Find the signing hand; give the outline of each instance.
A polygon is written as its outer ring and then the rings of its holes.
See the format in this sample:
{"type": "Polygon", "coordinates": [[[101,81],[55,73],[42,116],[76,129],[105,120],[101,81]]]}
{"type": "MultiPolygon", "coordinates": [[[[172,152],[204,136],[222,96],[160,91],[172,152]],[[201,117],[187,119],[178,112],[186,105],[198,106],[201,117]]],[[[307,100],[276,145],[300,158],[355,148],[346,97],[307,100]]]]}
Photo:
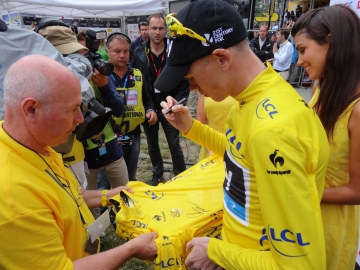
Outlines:
{"type": "Polygon", "coordinates": [[[180,105],[172,106],[177,102],[173,97],[169,96],[166,98],[167,102],[164,101],[160,103],[161,107],[163,108],[162,111],[169,123],[179,130],[186,133],[189,131],[194,121],[187,106],[180,105]],[[166,111],[170,108],[172,108],[172,113],[170,113],[166,114],[166,111]]]}

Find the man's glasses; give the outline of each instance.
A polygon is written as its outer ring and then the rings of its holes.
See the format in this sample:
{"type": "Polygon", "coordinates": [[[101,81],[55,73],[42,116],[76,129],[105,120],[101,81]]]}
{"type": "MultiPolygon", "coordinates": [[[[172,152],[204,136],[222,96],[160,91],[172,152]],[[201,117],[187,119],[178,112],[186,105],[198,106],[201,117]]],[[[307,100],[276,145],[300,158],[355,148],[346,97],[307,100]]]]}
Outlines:
{"type": "Polygon", "coordinates": [[[85,202],[83,196],[83,189],[80,185],[77,189],[77,193],[79,194],[76,194],[77,196],[74,195],[71,188],[70,183],[66,178],[62,177],[59,175],[55,173],[56,178],[60,180],[59,181],[63,186],[64,187],[69,188],[71,195],[73,199],[76,203],[79,208],[84,202],[85,202]],[[65,184],[59,179],[65,180],[66,182],[66,184],[65,184]]]}
{"type": "Polygon", "coordinates": [[[175,17],[176,13],[172,13],[165,17],[167,18],[166,19],[167,31],[167,36],[171,39],[175,39],[180,38],[183,36],[181,35],[186,35],[190,37],[190,38],[194,38],[207,44],[217,49],[221,48],[221,47],[207,40],[192,30],[183,26],[175,17]]]}

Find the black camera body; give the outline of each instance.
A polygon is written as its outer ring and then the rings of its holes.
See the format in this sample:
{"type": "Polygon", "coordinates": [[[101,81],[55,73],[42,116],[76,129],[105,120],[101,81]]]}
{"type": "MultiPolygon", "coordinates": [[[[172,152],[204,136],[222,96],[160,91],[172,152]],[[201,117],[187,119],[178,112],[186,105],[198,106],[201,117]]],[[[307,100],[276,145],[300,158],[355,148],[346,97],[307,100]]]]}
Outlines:
{"type": "Polygon", "coordinates": [[[100,73],[106,76],[107,76],[111,75],[114,69],[114,67],[112,63],[108,61],[103,60],[101,56],[97,51],[99,47],[100,41],[100,40],[104,40],[107,36],[107,32],[104,30],[96,31],[89,29],[87,30],[86,31],[86,46],[89,50],[86,56],[91,63],[94,69],[96,68],[100,73]]]}

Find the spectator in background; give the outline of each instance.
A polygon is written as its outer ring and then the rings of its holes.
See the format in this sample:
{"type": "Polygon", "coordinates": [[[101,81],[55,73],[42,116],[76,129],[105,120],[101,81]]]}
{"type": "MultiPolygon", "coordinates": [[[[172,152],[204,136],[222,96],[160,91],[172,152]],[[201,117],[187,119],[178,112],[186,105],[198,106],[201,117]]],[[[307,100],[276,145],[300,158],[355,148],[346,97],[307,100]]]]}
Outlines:
{"type": "Polygon", "coordinates": [[[278,45],[276,44],[275,44],[277,39],[276,34],[275,33],[271,35],[271,39],[270,39],[273,43],[276,47],[278,45]]]}
{"type": "MultiPolygon", "coordinates": [[[[100,134],[84,141],[83,143],[85,150],[85,161],[87,162],[88,172],[86,176],[88,183],[87,189],[92,190],[98,189],[98,181],[99,173],[101,170],[103,174],[100,178],[107,179],[113,189],[114,188],[120,186],[126,185],[129,180],[128,173],[124,157],[124,153],[122,149],[118,144],[111,126],[109,122],[100,134]]],[[[114,115],[118,116],[122,114],[124,108],[124,104],[120,96],[116,93],[114,84],[108,77],[101,74],[95,69],[91,80],[96,85],[93,85],[95,95],[99,102],[112,109],[114,115]]],[[[77,38],[79,43],[86,45],[86,31],[83,30],[78,33],[77,38]]],[[[100,213],[98,208],[92,210],[95,217],[99,217],[100,213]]]]}
{"type": "MultiPolygon", "coordinates": [[[[124,157],[124,153],[122,149],[119,145],[114,135],[114,132],[109,122],[101,133],[91,138],[84,141],[83,144],[85,151],[85,160],[87,163],[88,171],[86,175],[88,183],[87,190],[94,190],[98,189],[98,180],[100,171],[102,172],[101,179],[107,179],[111,187],[113,188],[126,185],[129,180],[128,176],[128,172],[124,157]]],[[[123,101],[119,94],[116,92],[114,83],[106,76],[94,69],[94,72],[91,80],[96,97],[99,102],[112,110],[113,115],[119,116],[123,113],[124,105],[123,101]]],[[[77,36],[79,43],[86,45],[86,31],[82,29],[77,36]]],[[[92,210],[96,219],[100,214],[100,210],[97,208],[92,210]]]]}
{"type": "Polygon", "coordinates": [[[360,164],[360,79],[359,73],[360,67],[359,55],[360,41],[360,20],[357,14],[350,8],[344,5],[334,5],[326,7],[308,11],[296,22],[292,30],[299,56],[298,64],[306,69],[311,80],[316,80],[318,87],[309,104],[317,113],[327,133],[330,150],[330,158],[325,177],[325,187],[321,203],[321,207],[325,237],[327,259],[326,270],[350,270],[354,269],[359,244],[360,164]],[[343,50],[344,41],[349,41],[346,46],[343,50]]]}
{"type": "Polygon", "coordinates": [[[287,23],[290,19],[290,11],[289,13],[288,9],[286,9],[284,15],[284,23],[287,23]]]}
{"type": "MultiPolygon", "coordinates": [[[[101,56],[103,60],[108,60],[108,57],[105,50],[104,45],[105,40],[100,40],[99,43],[99,47],[97,51],[101,56]]],[[[78,42],[85,47],[87,47],[86,42],[86,30],[82,30],[78,32],[77,37],[78,42]]],[[[88,51],[85,51],[85,53],[82,49],[79,53],[84,54],[88,51]]]]}
{"type": "Polygon", "coordinates": [[[259,59],[263,62],[274,57],[273,53],[273,49],[274,43],[267,37],[268,33],[268,28],[265,24],[260,27],[258,38],[254,38],[250,43],[250,47],[251,49],[259,59]]]}
{"type": "MultiPolygon", "coordinates": [[[[134,52],[138,46],[140,46],[143,42],[147,41],[149,37],[148,26],[147,22],[139,22],[138,26],[140,33],[140,35],[136,40],[132,42],[131,46],[131,50],[134,52]]],[[[130,60],[131,62],[131,59],[130,60]]]]}
{"type": "Polygon", "coordinates": [[[300,4],[298,4],[295,10],[295,15],[296,19],[300,18],[300,17],[302,14],[302,8],[300,4]]]}
{"type": "Polygon", "coordinates": [[[274,57],[273,62],[273,66],[276,72],[277,72],[286,80],[288,80],[289,74],[289,69],[290,67],[294,49],[292,45],[288,40],[289,34],[290,34],[290,30],[285,28],[282,28],[278,30],[277,35],[277,41],[280,45],[279,50],[277,46],[273,46],[273,53],[274,57]]]}
{"type": "Polygon", "coordinates": [[[146,83],[141,73],[138,69],[133,69],[129,63],[131,54],[131,41],[129,37],[121,33],[113,33],[108,37],[106,49],[111,63],[115,66],[110,78],[116,86],[116,90],[123,99],[124,107],[124,112],[120,115],[113,118],[112,125],[113,129],[116,134],[124,152],[124,156],[128,171],[130,181],[136,180],[137,165],[140,152],[141,131],[140,124],[147,120],[149,125],[154,125],[157,121],[157,117],[152,100],[147,91],[146,87],[146,83]]]}
{"type": "Polygon", "coordinates": [[[189,85],[188,80],[184,79],[172,89],[168,89],[170,93],[162,93],[155,89],[154,84],[157,79],[160,75],[164,68],[167,60],[168,50],[166,35],[166,28],[165,19],[161,13],[148,16],[149,34],[149,40],[143,43],[135,50],[133,60],[133,67],[140,70],[147,83],[149,92],[154,104],[158,120],[153,126],[145,121],[143,125],[147,140],[149,153],[152,165],[153,176],[149,184],[156,186],[163,178],[164,167],[159,144],[159,124],[161,123],[168,143],[173,164],[174,175],[176,175],[182,172],[186,169],[183,152],[179,140],[179,131],[168,122],[161,110],[160,102],[165,101],[167,96],[170,95],[178,100],[189,97],[189,85]]]}
{"type": "Polygon", "coordinates": [[[294,22],[296,21],[296,17],[294,11],[291,11],[290,14],[290,20],[294,22]]]}
{"type": "Polygon", "coordinates": [[[298,57],[298,53],[296,49],[295,44],[293,40],[290,41],[293,47],[293,54],[290,67],[289,70],[289,74],[288,81],[290,84],[294,84],[298,82],[299,71],[300,67],[297,65],[298,57]]]}
{"type": "Polygon", "coordinates": [[[198,99],[198,91],[196,90],[194,91],[190,91],[187,103],[188,108],[189,106],[190,112],[193,118],[197,117],[196,116],[196,110],[198,99]]]}

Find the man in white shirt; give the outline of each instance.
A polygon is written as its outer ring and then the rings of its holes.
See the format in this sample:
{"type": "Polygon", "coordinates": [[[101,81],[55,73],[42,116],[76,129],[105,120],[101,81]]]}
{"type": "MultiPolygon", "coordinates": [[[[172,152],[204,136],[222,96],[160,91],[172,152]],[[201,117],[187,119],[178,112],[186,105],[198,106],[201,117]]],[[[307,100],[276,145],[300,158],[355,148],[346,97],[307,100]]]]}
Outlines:
{"type": "Polygon", "coordinates": [[[273,53],[274,55],[273,66],[276,72],[277,72],[286,80],[288,80],[289,74],[289,70],[291,63],[293,52],[293,48],[292,44],[288,41],[288,37],[290,33],[290,29],[282,28],[278,30],[277,35],[277,41],[280,45],[279,49],[277,46],[273,46],[273,53]]]}

